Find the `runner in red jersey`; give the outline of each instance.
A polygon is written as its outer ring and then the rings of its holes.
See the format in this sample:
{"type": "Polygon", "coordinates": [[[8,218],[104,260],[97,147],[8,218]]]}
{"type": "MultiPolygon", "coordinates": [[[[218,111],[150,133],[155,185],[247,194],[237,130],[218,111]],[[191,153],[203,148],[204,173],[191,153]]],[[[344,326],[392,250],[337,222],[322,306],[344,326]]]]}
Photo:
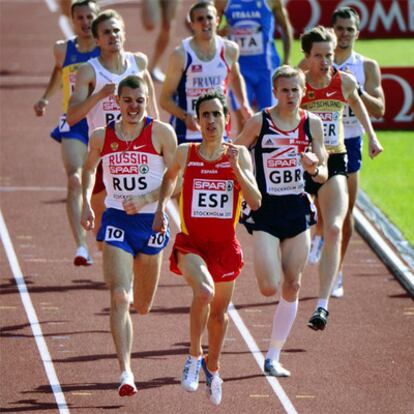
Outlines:
{"type": "Polygon", "coordinates": [[[171,259],[171,270],[182,274],[194,292],[190,312],[190,354],[185,363],[181,384],[188,392],[196,391],[198,387],[200,367],[205,373],[210,401],[216,405],[220,404],[222,395],[222,381],[218,372],[220,355],[228,323],[227,309],[232,297],[235,281],[243,265],[241,249],[235,235],[235,228],[241,205],[241,195],[253,210],[259,208],[261,203],[261,195],[254,178],[251,161],[246,148],[222,142],[227,114],[225,99],[220,93],[215,91],[201,96],[196,103],[196,111],[202,134],[202,142],[198,144],[183,144],[178,147],[175,159],[164,175],[160,192],[158,209],[155,214],[153,229],[157,231],[166,231],[167,225],[164,212],[169,198],[173,192],[180,172],[183,172],[183,185],[180,200],[182,228],[176,238],[171,259]],[[201,343],[202,334],[207,326],[209,343],[208,356],[204,358],[201,343]]]}

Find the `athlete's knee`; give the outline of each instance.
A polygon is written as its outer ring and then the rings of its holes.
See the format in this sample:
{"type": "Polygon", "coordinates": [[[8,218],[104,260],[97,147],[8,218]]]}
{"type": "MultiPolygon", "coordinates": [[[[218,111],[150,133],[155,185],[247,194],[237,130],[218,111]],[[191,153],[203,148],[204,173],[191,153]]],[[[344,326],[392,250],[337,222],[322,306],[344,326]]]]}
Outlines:
{"type": "Polygon", "coordinates": [[[71,192],[76,192],[81,191],[82,186],[81,181],[81,175],[79,171],[77,171],[68,175],[68,191],[71,192]]]}
{"type": "Polygon", "coordinates": [[[291,297],[296,297],[299,292],[301,287],[301,283],[299,281],[295,280],[287,280],[283,282],[283,293],[288,296],[291,297]]]}
{"type": "Polygon", "coordinates": [[[196,289],[194,291],[194,300],[198,302],[199,304],[204,305],[208,305],[213,300],[214,296],[214,286],[212,286],[206,283],[204,283],[196,289]]]}
{"type": "Polygon", "coordinates": [[[117,309],[122,309],[120,308],[126,307],[126,309],[129,305],[129,300],[128,293],[124,288],[120,287],[111,290],[111,302],[113,307],[117,309]]]}
{"type": "Polygon", "coordinates": [[[220,309],[216,311],[212,310],[210,311],[209,320],[210,321],[214,323],[219,324],[225,326],[228,324],[229,318],[228,313],[226,309],[220,309]]]}
{"type": "Polygon", "coordinates": [[[325,241],[329,242],[330,241],[335,241],[341,238],[342,231],[342,227],[340,222],[336,221],[328,226],[324,235],[325,241]]]}

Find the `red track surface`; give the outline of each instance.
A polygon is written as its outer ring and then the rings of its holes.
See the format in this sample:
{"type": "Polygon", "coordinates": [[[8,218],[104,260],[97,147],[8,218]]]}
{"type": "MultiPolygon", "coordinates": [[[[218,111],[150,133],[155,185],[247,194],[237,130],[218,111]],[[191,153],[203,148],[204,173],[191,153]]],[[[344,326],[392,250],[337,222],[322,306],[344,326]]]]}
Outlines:
{"type": "MultiPolygon", "coordinates": [[[[135,397],[120,399],[116,392],[119,372],[109,328],[108,307],[109,297],[101,278],[101,259],[95,251],[95,265],[87,269],[77,269],[72,264],[74,248],[64,211],[65,179],[58,146],[47,137],[60,112],[59,96],[52,100],[45,119],[36,119],[31,107],[43,91],[52,66],[52,43],[63,36],[57,25],[58,15],[50,12],[43,1],[1,0],[1,120],[1,209],[70,413],[143,412],[150,414],[175,412],[195,414],[209,412],[248,414],[281,413],[285,411],[251,354],[235,325],[231,321],[222,359],[222,375],[225,381],[223,402],[220,407],[212,407],[203,392],[204,383],[196,394],[185,393],[178,384],[188,345],[188,310],[191,294],[181,279],[170,274],[167,267],[168,248],[166,253],[161,280],[153,310],[148,317],[133,315],[134,329],[133,366],[139,391],[135,397]]],[[[412,413],[414,409],[413,385],[414,381],[414,304],[398,283],[362,240],[355,235],[345,266],[345,298],[330,301],[331,320],[325,332],[313,332],[305,325],[313,310],[317,288],[316,268],[308,267],[304,278],[298,317],[282,356],[282,362],[292,373],[292,377],[279,381],[298,413],[412,413]]],[[[1,376],[0,412],[59,412],[2,244],[1,251],[1,376]]],[[[262,352],[266,351],[275,301],[261,297],[253,274],[249,239],[244,229],[239,229],[241,242],[245,249],[246,266],[237,284],[233,302],[262,352]]],[[[126,19],[128,40],[126,49],[150,52],[155,36],[141,30],[139,4],[119,4],[118,9],[126,19]]],[[[185,33],[182,11],[173,44],[185,33]]]]}

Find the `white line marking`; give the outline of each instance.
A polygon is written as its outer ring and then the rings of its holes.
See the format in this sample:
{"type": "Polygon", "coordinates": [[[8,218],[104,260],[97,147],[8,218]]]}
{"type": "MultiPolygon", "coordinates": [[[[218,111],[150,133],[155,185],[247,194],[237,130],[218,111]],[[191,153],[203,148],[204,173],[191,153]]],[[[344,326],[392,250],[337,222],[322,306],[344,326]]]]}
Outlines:
{"type": "Polygon", "coordinates": [[[10,238],[9,234],[0,209],[0,235],[14,277],[33,333],[44,367],[56,401],[60,414],[69,414],[69,410],[54,367],[53,362],[44,339],[41,328],[26,285],[24,279],[20,266],[17,259],[13,245],[10,238]]]}
{"type": "Polygon", "coordinates": [[[58,11],[59,7],[55,0],[45,0],[46,4],[51,12],[53,13],[57,11],[58,11]]]}
{"type": "Polygon", "coordinates": [[[59,18],[58,23],[59,21],[59,26],[61,29],[66,39],[68,39],[74,36],[75,35],[73,31],[72,27],[68,18],[67,16],[61,15],[59,18]]]}
{"type": "MultiPolygon", "coordinates": [[[[246,326],[237,310],[234,306],[232,302],[230,302],[228,309],[230,317],[232,318],[233,322],[240,333],[257,363],[261,371],[263,370],[264,362],[264,358],[254,339],[246,326]]],[[[297,412],[289,398],[276,378],[267,376],[265,377],[288,414],[297,414],[297,412]]],[[[178,211],[173,203],[169,203],[167,207],[173,221],[177,228],[180,228],[180,224],[178,211]]]]}

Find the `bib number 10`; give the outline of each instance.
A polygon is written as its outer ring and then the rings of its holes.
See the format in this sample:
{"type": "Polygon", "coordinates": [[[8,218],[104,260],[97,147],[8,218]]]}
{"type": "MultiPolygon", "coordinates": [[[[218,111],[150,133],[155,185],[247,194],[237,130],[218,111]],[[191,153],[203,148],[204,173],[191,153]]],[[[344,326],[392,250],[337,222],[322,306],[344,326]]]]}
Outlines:
{"type": "Polygon", "coordinates": [[[163,233],[155,233],[150,236],[148,243],[149,248],[150,247],[161,247],[164,245],[165,239],[165,234],[163,233]]]}

